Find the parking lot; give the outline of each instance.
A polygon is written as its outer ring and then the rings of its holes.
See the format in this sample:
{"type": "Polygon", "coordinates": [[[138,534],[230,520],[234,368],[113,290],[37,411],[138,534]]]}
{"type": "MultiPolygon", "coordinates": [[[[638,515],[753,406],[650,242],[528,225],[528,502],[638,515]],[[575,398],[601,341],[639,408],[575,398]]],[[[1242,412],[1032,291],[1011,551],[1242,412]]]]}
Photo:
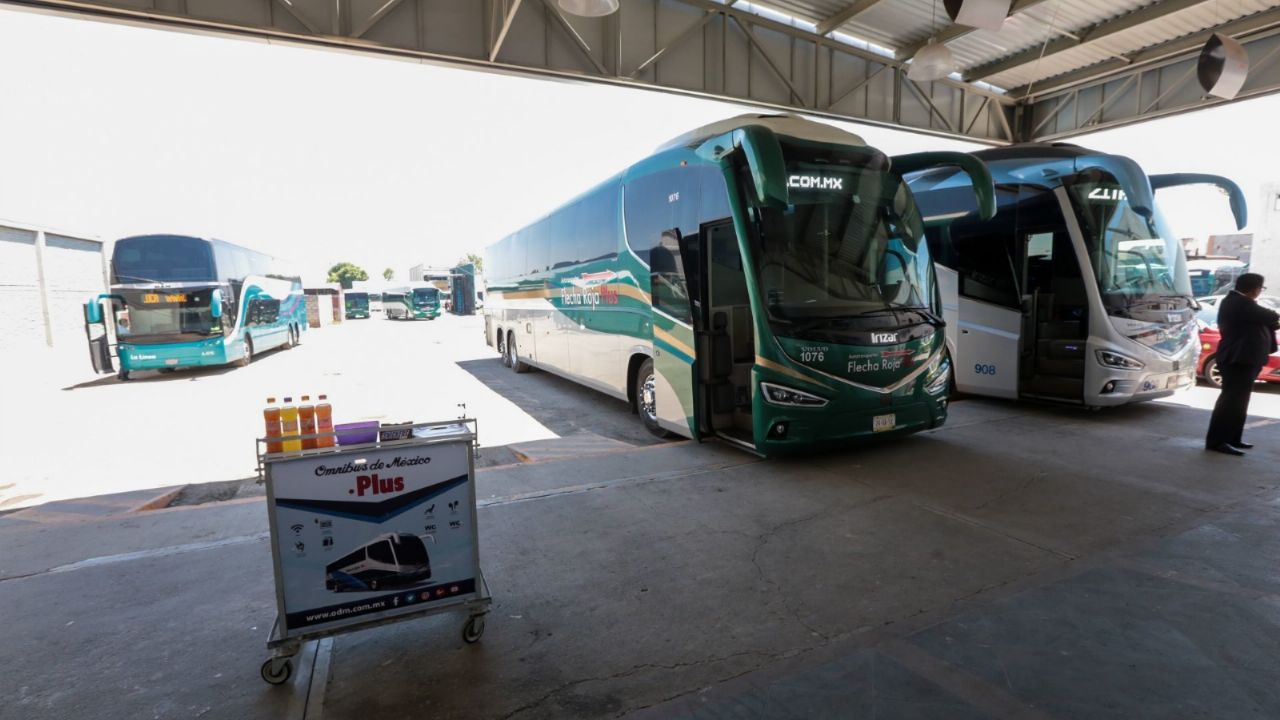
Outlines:
{"type": "MultiPolygon", "coordinates": [[[[464,413],[480,420],[483,466],[516,461],[508,446],[573,436],[588,444],[611,448],[610,441],[638,447],[657,443],[623,403],[545,372],[516,375],[483,342],[481,317],[445,316],[435,321],[389,322],[376,313],[373,319],[352,321],[308,332],[299,348],[264,353],[250,366],[187,370],[171,373],[137,372],[129,382],[86,374],[12,384],[20,412],[1,416],[3,438],[19,447],[43,445],[35,440],[50,433],[72,436],[74,451],[51,456],[25,453],[7,458],[7,477],[0,485],[0,511],[53,501],[114,493],[239,480],[255,476],[254,439],[260,435],[261,411],[267,397],[328,394],[337,422],[374,419],[389,422],[447,419],[464,413]]],[[[1263,421],[1280,418],[1280,388],[1260,385],[1253,399],[1252,414],[1263,421]]],[[[1217,390],[1202,386],[1159,403],[1210,410],[1217,390]]],[[[1092,414],[1079,413],[1098,425],[1127,422],[1124,411],[1092,414]]],[[[1204,427],[1189,424],[1175,431],[1190,448],[1200,441],[1204,427]]]]}
{"type": "MultiPolygon", "coordinates": [[[[18,411],[0,416],[3,436],[16,447],[44,446],[35,439],[52,433],[72,436],[74,451],[53,456],[24,453],[7,459],[6,479],[0,482],[0,511],[41,503],[111,493],[236,480],[255,475],[254,440],[261,435],[261,411],[267,397],[328,394],[337,422],[373,420],[389,422],[449,419],[464,413],[479,419],[483,446],[495,447],[585,433],[637,445],[655,442],[621,403],[546,374],[516,376],[483,344],[481,317],[445,316],[435,321],[386,321],[377,313],[372,319],[350,321],[308,332],[299,348],[264,353],[249,366],[183,370],[172,373],[137,372],[125,383],[112,376],[93,378],[85,354],[80,375],[44,375],[23,384],[10,377],[18,411]]],[[[510,454],[495,449],[485,462],[510,461],[510,454]]]]}
{"type": "Polygon", "coordinates": [[[970,399],[954,403],[951,421],[938,431],[845,453],[769,462],[716,444],[650,443],[623,405],[542,373],[515,376],[481,346],[475,319],[430,323],[355,322],[311,334],[299,349],[262,357],[248,368],[93,382],[54,394],[69,408],[97,408],[84,451],[50,460],[51,477],[78,467],[70,493],[157,486],[250,470],[259,395],[326,383],[340,414],[420,419],[452,414],[461,397],[479,419],[492,464],[478,475],[482,560],[495,600],[484,642],[467,646],[454,623],[439,616],[307,644],[290,684],[270,688],[257,675],[274,606],[264,505],[259,497],[142,512],[93,513],[93,497],[0,514],[0,602],[15,618],[0,667],[0,694],[21,718],[112,717],[353,718],[370,714],[467,718],[833,716],[1020,718],[1275,717],[1280,708],[1274,681],[1279,645],[1274,604],[1280,518],[1280,418],[1275,391],[1262,390],[1248,436],[1260,446],[1244,460],[1203,453],[1201,437],[1213,391],[1202,388],[1169,401],[1094,413],[1061,407],[970,399]],[[73,685],[34,668],[93,667],[73,685]],[[503,454],[499,439],[536,455],[503,454]],[[112,404],[137,422],[125,429],[112,404]]]}

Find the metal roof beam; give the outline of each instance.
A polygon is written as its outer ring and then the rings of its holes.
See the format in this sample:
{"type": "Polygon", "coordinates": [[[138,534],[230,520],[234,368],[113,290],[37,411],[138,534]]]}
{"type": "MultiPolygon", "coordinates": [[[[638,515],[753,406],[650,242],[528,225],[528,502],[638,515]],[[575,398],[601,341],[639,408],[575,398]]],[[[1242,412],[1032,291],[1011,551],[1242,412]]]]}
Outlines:
{"type": "MultiPolygon", "coordinates": [[[[897,59],[904,61],[912,57],[932,39],[940,43],[946,43],[967,36],[978,29],[957,24],[951,25],[927,39],[899,49],[896,55],[897,59]]],[[[1046,1],[1044,0],[1014,0],[1010,7],[1007,17],[1011,17],[1017,13],[1027,10],[1046,1]]]]}
{"type": "Polygon", "coordinates": [[[1170,40],[1118,58],[1108,60],[1044,80],[1009,90],[1008,96],[1020,99],[1029,98],[1056,92],[1065,88],[1102,79],[1146,64],[1153,63],[1202,48],[1212,34],[1218,32],[1242,40],[1242,36],[1280,26],[1280,7],[1265,11],[1231,21],[1194,34],[1170,40]]]}
{"type": "Polygon", "coordinates": [[[1110,36],[1157,21],[1169,15],[1204,4],[1209,0],[1163,0],[1121,16],[1100,22],[1081,30],[1074,30],[1045,44],[1030,47],[1005,58],[971,68],[962,74],[966,81],[982,80],[1011,70],[1036,63],[1042,59],[1094,43],[1110,36]]]}
{"type": "MultiPolygon", "coordinates": [[[[738,21],[764,28],[813,43],[819,46],[877,63],[900,67],[904,66],[904,61],[897,60],[779,22],[711,0],[676,0],[682,4],[719,12],[738,21]]],[[[1014,101],[1003,94],[988,91],[964,82],[944,78],[933,82],[962,89],[973,94],[988,97],[1003,105],[1013,105],[1014,101]]],[[[1026,2],[1038,2],[1043,0],[1022,0],[1026,2]]]]}
{"type": "Polygon", "coordinates": [[[821,35],[826,35],[857,16],[869,10],[882,0],[857,0],[839,11],[818,22],[816,26],[816,34],[821,35]]]}

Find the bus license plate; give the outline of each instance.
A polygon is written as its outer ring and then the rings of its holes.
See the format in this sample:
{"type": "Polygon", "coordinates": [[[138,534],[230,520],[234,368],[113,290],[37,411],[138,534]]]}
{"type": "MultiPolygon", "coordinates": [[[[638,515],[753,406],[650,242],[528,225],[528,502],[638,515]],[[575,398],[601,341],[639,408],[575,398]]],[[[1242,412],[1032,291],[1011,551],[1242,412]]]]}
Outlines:
{"type": "Polygon", "coordinates": [[[887,414],[873,417],[873,432],[880,432],[892,430],[896,427],[896,414],[887,414]]]}
{"type": "Polygon", "coordinates": [[[169,366],[174,366],[178,365],[179,361],[177,358],[169,358],[171,359],[166,359],[165,364],[169,366]]]}

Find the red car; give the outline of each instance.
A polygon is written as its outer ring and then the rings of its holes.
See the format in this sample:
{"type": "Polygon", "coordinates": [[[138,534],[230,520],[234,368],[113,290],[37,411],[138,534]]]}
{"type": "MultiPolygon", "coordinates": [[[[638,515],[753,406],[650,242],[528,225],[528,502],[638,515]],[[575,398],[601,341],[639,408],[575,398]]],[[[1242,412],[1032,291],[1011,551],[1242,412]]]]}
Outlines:
{"type": "MultiPolygon", "coordinates": [[[[1201,309],[1198,315],[1199,335],[1201,343],[1201,352],[1197,374],[1201,378],[1207,381],[1216,387],[1221,387],[1222,379],[1217,367],[1216,354],[1221,337],[1217,325],[1217,304],[1222,296],[1216,296],[1209,298],[1200,298],[1201,309]]],[[[1259,381],[1280,382],[1280,352],[1271,355],[1258,377],[1259,381]]],[[[1280,298],[1272,296],[1263,296],[1258,302],[1273,309],[1280,309],[1280,298]]],[[[1276,337],[1280,341],[1280,332],[1276,337]]]]}

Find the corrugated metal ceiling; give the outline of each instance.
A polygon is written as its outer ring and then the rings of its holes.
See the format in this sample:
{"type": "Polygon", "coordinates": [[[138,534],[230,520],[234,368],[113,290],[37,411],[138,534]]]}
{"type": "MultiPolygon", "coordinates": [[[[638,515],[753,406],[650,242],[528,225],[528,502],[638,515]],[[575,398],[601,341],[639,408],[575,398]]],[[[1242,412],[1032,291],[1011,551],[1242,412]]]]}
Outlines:
{"type": "MultiPolygon", "coordinates": [[[[1021,87],[1217,26],[1238,18],[1279,7],[1280,0],[1206,0],[1091,42],[1042,57],[987,77],[985,81],[1002,88],[1021,87]]],[[[1047,0],[1036,2],[1021,1],[1016,4],[1025,8],[1008,17],[999,31],[976,30],[947,41],[962,72],[1045,46],[1046,41],[1067,38],[1099,25],[1160,4],[1160,0],[1047,0]]],[[[940,0],[881,0],[836,28],[839,32],[900,52],[925,41],[952,25],[940,0]]],[[[752,0],[753,5],[766,7],[810,23],[818,23],[848,8],[856,0],[752,0]]]]}

